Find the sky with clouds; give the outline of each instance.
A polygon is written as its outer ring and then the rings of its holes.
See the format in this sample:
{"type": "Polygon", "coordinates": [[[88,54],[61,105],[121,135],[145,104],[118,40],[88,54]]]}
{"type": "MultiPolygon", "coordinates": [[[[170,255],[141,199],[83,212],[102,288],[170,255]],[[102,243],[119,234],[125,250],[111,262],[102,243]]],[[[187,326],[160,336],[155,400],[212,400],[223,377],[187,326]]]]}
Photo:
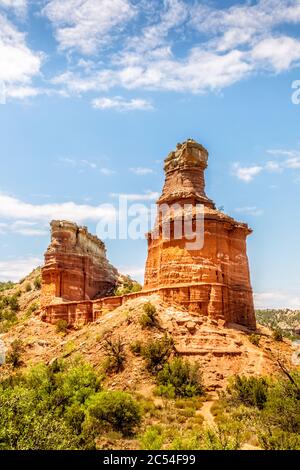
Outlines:
{"type": "MultiPolygon", "coordinates": [[[[113,217],[111,206],[117,203],[119,194],[127,196],[128,202],[150,205],[157,199],[163,183],[162,161],[177,143],[191,137],[205,145],[210,153],[209,167],[206,173],[207,194],[229,214],[248,223],[255,230],[249,238],[248,247],[256,306],[300,308],[299,196],[300,192],[300,2],[295,0],[264,0],[247,2],[200,0],[0,0],[0,135],[1,139],[0,204],[0,280],[17,280],[42,261],[43,254],[49,242],[49,221],[54,218],[67,218],[88,226],[94,234],[99,221],[113,217]]],[[[119,269],[141,280],[146,254],[146,240],[107,240],[108,256],[119,269]]]]}

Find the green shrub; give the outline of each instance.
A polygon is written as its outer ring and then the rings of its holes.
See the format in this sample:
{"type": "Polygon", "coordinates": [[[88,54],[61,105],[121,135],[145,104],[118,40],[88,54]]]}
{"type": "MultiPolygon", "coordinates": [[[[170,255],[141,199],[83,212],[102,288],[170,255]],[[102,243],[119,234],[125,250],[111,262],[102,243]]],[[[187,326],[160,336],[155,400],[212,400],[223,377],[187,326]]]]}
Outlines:
{"type": "Polygon", "coordinates": [[[114,293],[115,296],[121,296],[126,294],[138,292],[142,290],[142,287],[138,282],[134,281],[128,276],[123,282],[123,284],[122,286],[117,288],[114,293]]]}
{"type": "Polygon", "coordinates": [[[171,398],[178,397],[190,397],[204,394],[204,387],[202,379],[202,374],[200,373],[198,364],[192,365],[187,361],[185,361],[181,358],[174,358],[174,359],[165,364],[162,370],[157,374],[158,394],[171,398]]]}
{"type": "Polygon", "coordinates": [[[249,336],[249,340],[253,345],[258,346],[259,346],[260,340],[260,336],[256,334],[252,334],[249,336]]]}
{"type": "Polygon", "coordinates": [[[133,342],[130,346],[130,350],[136,355],[141,355],[143,346],[141,342],[142,341],[135,341],[137,342],[133,342]]]}
{"type": "Polygon", "coordinates": [[[39,309],[39,304],[38,302],[34,302],[27,310],[26,314],[27,316],[31,316],[34,313],[39,309]]]}
{"type": "Polygon", "coordinates": [[[42,289],[41,288],[41,276],[37,276],[34,280],[34,286],[36,290],[42,289]]]}
{"type": "Polygon", "coordinates": [[[91,397],[88,404],[88,412],[90,416],[98,421],[105,426],[108,425],[115,431],[119,431],[126,435],[131,434],[140,423],[141,419],[141,412],[140,407],[137,401],[133,399],[131,395],[127,393],[119,391],[104,391],[96,394],[91,397]]]}
{"type": "Polygon", "coordinates": [[[147,369],[151,372],[155,374],[161,369],[169,357],[173,349],[173,340],[166,335],[161,339],[150,342],[142,347],[141,353],[144,358],[146,362],[147,369]]]}
{"type": "Polygon", "coordinates": [[[213,428],[206,429],[204,432],[203,437],[202,449],[209,450],[240,450],[242,443],[242,435],[241,426],[228,423],[222,425],[218,425],[213,428]]]}
{"type": "Polygon", "coordinates": [[[161,450],[164,440],[162,429],[160,426],[150,426],[140,438],[139,442],[142,450],[161,450]]]}
{"type": "Polygon", "coordinates": [[[32,289],[32,287],[30,283],[28,283],[30,282],[26,283],[25,288],[25,292],[27,292],[27,293],[31,291],[32,289]]]}
{"type": "Polygon", "coordinates": [[[300,450],[300,435],[297,433],[291,433],[278,429],[274,429],[264,433],[259,433],[258,437],[260,446],[265,450],[300,450]]]}
{"type": "Polygon", "coordinates": [[[238,375],[234,377],[227,389],[227,391],[233,400],[247,406],[251,406],[256,407],[260,409],[264,408],[267,400],[268,386],[266,379],[259,377],[247,377],[238,375]]]}
{"type": "Polygon", "coordinates": [[[268,399],[262,417],[266,426],[269,428],[277,427],[283,431],[291,433],[300,433],[300,372],[296,371],[290,372],[286,371],[288,375],[279,379],[269,388],[268,395],[268,399]]]}
{"type": "Polygon", "coordinates": [[[21,358],[24,351],[24,346],[22,341],[20,340],[14,340],[11,344],[10,349],[7,355],[6,360],[7,363],[12,365],[15,368],[19,367],[22,363],[21,358]]]}
{"type": "Polygon", "coordinates": [[[18,296],[15,294],[9,298],[9,305],[12,311],[14,312],[18,312],[20,309],[19,303],[18,300],[18,296]]]}
{"type": "Polygon", "coordinates": [[[56,332],[59,333],[67,333],[68,327],[68,322],[65,320],[61,319],[57,321],[56,326],[56,332]]]}
{"type": "Polygon", "coordinates": [[[0,292],[2,292],[6,290],[12,289],[13,288],[15,284],[13,282],[9,281],[10,282],[0,282],[0,292]]]}
{"type": "Polygon", "coordinates": [[[105,348],[108,354],[108,360],[106,366],[107,371],[114,371],[118,373],[124,369],[124,365],[126,358],[125,349],[125,345],[119,336],[115,341],[109,336],[105,338],[105,348]]]}
{"type": "Polygon", "coordinates": [[[144,304],[143,308],[143,312],[144,312],[140,318],[140,323],[143,328],[149,328],[153,327],[157,325],[157,312],[155,306],[150,302],[148,302],[144,304]]]}
{"type": "Polygon", "coordinates": [[[277,328],[273,331],[272,336],[274,340],[279,342],[283,341],[283,335],[281,330],[277,328]]]}
{"type": "Polygon", "coordinates": [[[99,433],[99,427],[92,428],[87,420],[87,400],[101,390],[101,379],[95,373],[91,365],[78,360],[68,363],[57,360],[50,365],[39,364],[31,368],[23,374],[13,375],[6,379],[0,380],[0,449],[10,450],[44,450],[95,449],[95,439],[99,433]]]}

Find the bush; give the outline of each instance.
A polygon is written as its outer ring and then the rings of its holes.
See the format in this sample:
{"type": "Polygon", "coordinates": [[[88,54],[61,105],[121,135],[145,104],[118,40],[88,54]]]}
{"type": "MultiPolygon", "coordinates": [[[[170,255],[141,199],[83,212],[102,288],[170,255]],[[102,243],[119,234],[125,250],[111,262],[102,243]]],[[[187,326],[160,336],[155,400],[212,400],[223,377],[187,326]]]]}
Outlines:
{"type": "Polygon", "coordinates": [[[203,443],[201,447],[206,450],[240,450],[242,443],[242,434],[240,425],[235,425],[225,424],[223,425],[217,425],[216,427],[205,430],[203,437],[203,443]]]}
{"type": "Polygon", "coordinates": [[[258,346],[259,346],[260,340],[260,336],[256,334],[252,334],[249,336],[249,340],[253,345],[258,346]]]}
{"type": "Polygon", "coordinates": [[[150,302],[148,302],[144,304],[143,309],[144,313],[142,315],[140,319],[140,323],[143,328],[148,328],[153,327],[157,325],[157,312],[155,306],[150,302]]]}
{"type": "Polygon", "coordinates": [[[108,360],[105,368],[109,371],[114,371],[118,373],[119,372],[124,369],[124,365],[126,358],[125,349],[124,351],[125,346],[120,337],[114,341],[110,336],[105,339],[105,348],[108,354],[108,360]]]}
{"type": "Polygon", "coordinates": [[[39,276],[37,276],[34,281],[34,286],[36,290],[42,289],[41,288],[41,277],[39,276]]]}
{"type": "Polygon", "coordinates": [[[298,433],[290,433],[283,431],[279,429],[277,429],[264,433],[259,433],[259,443],[261,447],[265,450],[300,450],[300,437],[298,433]]]}
{"type": "Polygon", "coordinates": [[[14,374],[6,379],[0,380],[0,449],[7,450],[42,450],[95,449],[95,440],[100,429],[88,427],[87,414],[87,402],[89,398],[99,392],[102,380],[95,373],[91,365],[77,360],[68,364],[57,359],[50,365],[40,364],[31,368],[23,374],[14,374]]]}
{"type": "Polygon", "coordinates": [[[227,391],[233,400],[247,406],[251,406],[256,407],[259,409],[263,409],[265,405],[267,400],[268,386],[266,379],[259,377],[255,377],[235,376],[231,383],[227,389],[227,391]]]}
{"type": "Polygon", "coordinates": [[[198,364],[192,365],[187,361],[185,361],[181,358],[174,358],[174,359],[165,364],[162,370],[157,374],[158,394],[166,396],[170,398],[179,397],[190,397],[204,394],[204,387],[202,379],[202,374],[200,373],[198,364]]]}
{"type": "Polygon", "coordinates": [[[164,439],[161,427],[157,426],[150,426],[143,435],[142,435],[140,439],[140,443],[142,450],[161,450],[164,440],[164,439]]]}
{"type": "Polygon", "coordinates": [[[133,342],[130,346],[130,350],[136,355],[141,355],[142,353],[142,349],[143,347],[141,341],[135,341],[137,342],[133,342]]]}
{"type": "Polygon", "coordinates": [[[141,352],[142,355],[146,361],[147,369],[154,374],[158,372],[163,366],[169,357],[172,351],[173,347],[173,340],[166,335],[162,339],[151,342],[143,346],[141,352]]]}
{"type": "Polygon", "coordinates": [[[39,304],[38,302],[34,302],[27,310],[26,315],[30,316],[34,313],[39,309],[39,304]]]}
{"type": "Polygon", "coordinates": [[[137,401],[133,399],[131,395],[127,393],[118,391],[105,391],[93,395],[89,401],[88,406],[88,412],[91,417],[97,420],[104,425],[109,425],[113,430],[121,432],[126,435],[132,434],[134,428],[140,424],[141,418],[141,413],[139,405],[137,401]]]}
{"type": "Polygon", "coordinates": [[[27,292],[27,293],[31,291],[32,289],[32,287],[30,283],[28,283],[30,282],[26,283],[25,288],[25,292],[27,292]]]}
{"type": "Polygon", "coordinates": [[[9,351],[7,355],[6,362],[11,365],[15,368],[19,367],[22,363],[21,358],[22,354],[24,351],[24,346],[22,341],[20,340],[14,340],[11,344],[10,350],[9,351]]]}
{"type": "Polygon", "coordinates": [[[283,341],[283,335],[280,329],[275,329],[273,332],[272,336],[274,340],[279,342],[283,341]]]}
{"type": "Polygon", "coordinates": [[[11,310],[16,313],[17,312],[21,309],[20,308],[18,300],[18,296],[15,294],[9,298],[9,305],[11,310]]]}
{"type": "Polygon", "coordinates": [[[66,320],[60,319],[62,320],[58,320],[58,322],[56,324],[56,332],[59,333],[67,333],[68,326],[68,322],[66,320]]]}
{"type": "Polygon", "coordinates": [[[131,293],[138,292],[142,290],[142,287],[138,282],[134,281],[128,276],[123,282],[123,284],[122,286],[117,288],[114,293],[115,296],[120,296],[131,293]]]}

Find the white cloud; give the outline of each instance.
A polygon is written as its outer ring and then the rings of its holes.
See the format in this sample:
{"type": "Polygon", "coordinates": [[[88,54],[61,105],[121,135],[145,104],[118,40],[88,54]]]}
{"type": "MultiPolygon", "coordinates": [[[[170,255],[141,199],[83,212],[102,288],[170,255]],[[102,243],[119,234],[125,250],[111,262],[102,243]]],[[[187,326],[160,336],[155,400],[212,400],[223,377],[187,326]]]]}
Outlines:
{"type": "Polygon", "coordinates": [[[94,163],[96,162],[85,159],[77,160],[73,158],[65,157],[60,157],[59,161],[74,168],[78,169],[79,172],[83,172],[85,169],[89,169],[94,171],[98,171],[102,174],[106,176],[109,176],[116,173],[114,170],[108,168],[102,167],[97,163],[94,163]]]}
{"type": "Polygon", "coordinates": [[[254,178],[254,177],[258,175],[263,171],[263,167],[261,166],[256,165],[247,167],[241,167],[239,163],[235,163],[233,166],[233,175],[237,177],[239,179],[245,182],[251,182],[254,178]]]}
{"type": "Polygon", "coordinates": [[[117,96],[111,98],[107,97],[97,98],[92,101],[92,106],[97,109],[107,110],[108,109],[113,109],[122,112],[122,111],[145,110],[151,110],[154,108],[149,101],[142,99],[137,99],[137,98],[129,100],[117,96]]]}
{"type": "Polygon", "coordinates": [[[6,86],[15,85],[22,85],[30,83],[31,79],[35,76],[39,74],[42,62],[42,54],[33,51],[26,45],[25,34],[20,32],[16,28],[4,15],[0,14],[0,81],[3,81],[6,86]]]}
{"type": "Polygon", "coordinates": [[[131,3],[127,0],[51,0],[45,7],[43,12],[53,24],[55,28],[55,34],[61,50],[70,49],[74,49],[79,51],[84,54],[95,54],[99,48],[111,42],[115,32],[120,30],[125,23],[132,19],[135,14],[135,9],[131,3]]]}
{"type": "Polygon", "coordinates": [[[150,201],[155,200],[159,198],[159,193],[157,192],[148,191],[148,192],[140,194],[136,194],[116,193],[111,193],[110,196],[114,198],[124,198],[128,200],[129,201],[150,201]]]}
{"type": "Polygon", "coordinates": [[[238,213],[254,216],[260,216],[263,214],[263,210],[258,208],[255,206],[244,206],[246,207],[235,208],[234,211],[238,213]]]}
{"type": "Polygon", "coordinates": [[[279,308],[300,309],[300,295],[294,293],[275,291],[266,291],[268,292],[255,293],[254,298],[255,308],[260,309],[275,308],[279,308]]]}
{"type": "Polygon", "coordinates": [[[107,168],[103,167],[105,168],[100,168],[100,173],[101,173],[106,176],[110,176],[116,173],[114,170],[107,168]]]}
{"type": "Polygon", "coordinates": [[[37,223],[38,222],[33,222],[21,220],[18,220],[12,223],[6,223],[0,222],[0,234],[17,234],[25,236],[43,236],[48,235],[48,227],[44,226],[44,227],[37,223]]]}
{"type": "Polygon", "coordinates": [[[277,166],[278,169],[282,170],[286,168],[287,169],[299,169],[300,167],[300,151],[295,150],[277,149],[271,149],[266,152],[277,157],[284,157],[278,162],[268,162],[267,165],[270,163],[277,166]]]}
{"type": "Polygon", "coordinates": [[[129,275],[132,279],[137,280],[141,282],[143,282],[143,281],[145,270],[144,266],[118,266],[118,270],[119,272],[124,274],[125,275],[129,275]]]}
{"type": "Polygon", "coordinates": [[[26,13],[27,7],[27,0],[0,0],[0,7],[9,8],[7,9],[12,8],[18,15],[22,15],[22,16],[26,13]]]}
{"type": "Polygon", "coordinates": [[[266,152],[274,157],[280,157],[280,159],[268,160],[265,164],[259,165],[254,165],[247,167],[242,167],[238,162],[234,163],[232,171],[233,175],[239,179],[245,182],[249,182],[253,180],[255,176],[265,171],[275,173],[281,173],[286,170],[295,170],[300,169],[300,151],[293,150],[279,149],[270,149],[266,152]]]}
{"type": "Polygon", "coordinates": [[[165,0],[164,2],[160,2],[160,6],[162,10],[159,16],[159,20],[154,24],[145,27],[142,31],[140,35],[131,37],[128,41],[127,48],[135,51],[139,53],[143,53],[151,51],[155,51],[156,55],[163,53],[169,53],[168,49],[163,48],[164,41],[170,31],[171,30],[181,24],[187,19],[189,10],[188,5],[180,0],[165,0]]]}
{"type": "Polygon", "coordinates": [[[135,174],[139,176],[141,176],[154,173],[154,170],[150,168],[144,167],[133,167],[135,168],[130,168],[130,171],[135,174]]]}
{"type": "Polygon", "coordinates": [[[9,281],[9,280],[17,282],[18,281],[29,274],[32,270],[36,268],[43,263],[42,259],[35,257],[30,257],[26,258],[19,258],[11,260],[4,261],[0,261],[0,281],[9,281]]]}
{"type": "Polygon", "coordinates": [[[300,41],[290,37],[283,36],[281,37],[273,37],[267,38],[258,43],[253,49],[251,54],[253,59],[256,61],[262,61],[266,67],[271,66],[277,73],[289,69],[293,65],[299,64],[300,58],[300,41]]]}
{"type": "Polygon", "coordinates": [[[44,204],[37,205],[28,203],[11,196],[0,193],[0,217],[7,219],[38,220],[48,222],[53,219],[63,219],[72,220],[81,223],[89,220],[98,221],[103,218],[113,218],[115,214],[113,210],[105,205],[101,206],[82,205],[71,202],[62,203],[44,204]]]}
{"type": "Polygon", "coordinates": [[[268,161],[265,166],[265,168],[267,171],[276,172],[281,172],[282,170],[281,166],[278,162],[274,161],[268,161]]]}

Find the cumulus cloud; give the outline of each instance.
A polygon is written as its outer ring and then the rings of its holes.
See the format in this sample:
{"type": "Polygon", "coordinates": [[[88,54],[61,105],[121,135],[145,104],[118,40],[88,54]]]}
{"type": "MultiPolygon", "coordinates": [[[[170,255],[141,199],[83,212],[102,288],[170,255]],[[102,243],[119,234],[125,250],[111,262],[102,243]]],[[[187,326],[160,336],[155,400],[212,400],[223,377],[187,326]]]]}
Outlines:
{"type": "Polygon", "coordinates": [[[3,7],[8,9],[12,9],[19,15],[23,15],[26,13],[27,9],[27,0],[0,0],[0,7],[3,7]]]}
{"type": "MultiPolygon", "coordinates": [[[[300,59],[300,40],[285,33],[278,36],[277,27],[286,24],[300,24],[300,4],[294,0],[261,0],[254,4],[236,5],[226,8],[214,8],[199,2],[190,3],[179,0],[146,1],[136,5],[135,14],[129,19],[145,19],[135,24],[134,34],[127,32],[127,39],[122,38],[110,55],[105,57],[101,65],[94,61],[88,61],[88,67],[79,67],[75,70],[68,70],[54,78],[52,83],[65,88],[70,92],[81,94],[90,91],[107,91],[115,87],[127,89],[167,90],[185,92],[200,93],[222,89],[250,76],[257,71],[264,71],[278,73],[297,65],[300,59]],[[196,37],[191,46],[186,46],[183,39],[197,29],[202,35],[196,37]],[[179,56],[177,46],[182,43],[183,47],[179,56]],[[143,15],[145,8],[149,14],[143,15]]],[[[102,109],[118,108],[115,97],[101,98],[97,105],[102,109]]]]}
{"type": "Polygon", "coordinates": [[[290,37],[283,36],[274,38],[274,37],[267,38],[258,43],[253,49],[251,53],[253,60],[261,62],[267,67],[270,66],[276,72],[281,72],[288,69],[294,65],[298,65],[300,60],[300,41],[290,37]]]}
{"type": "Polygon", "coordinates": [[[260,309],[275,308],[279,308],[300,309],[300,295],[296,294],[292,292],[276,291],[268,291],[266,292],[254,293],[254,298],[255,308],[260,309]]]}
{"type": "Polygon", "coordinates": [[[232,174],[241,180],[248,183],[252,181],[255,177],[263,172],[280,173],[287,170],[296,170],[300,169],[300,151],[296,150],[276,149],[269,149],[266,153],[273,156],[274,160],[269,160],[265,163],[258,165],[253,165],[246,167],[241,166],[238,162],[234,163],[232,167],[232,174]]]}
{"type": "Polygon", "coordinates": [[[245,182],[251,182],[254,178],[256,176],[262,172],[264,167],[256,165],[247,167],[242,167],[239,163],[235,163],[233,166],[233,170],[232,171],[234,176],[235,176],[239,179],[245,182]]]}
{"type": "Polygon", "coordinates": [[[136,99],[127,100],[121,97],[117,96],[117,97],[108,98],[108,97],[97,98],[92,101],[93,108],[99,109],[106,110],[110,109],[122,112],[122,111],[145,110],[150,110],[154,108],[149,101],[143,99],[139,99],[135,98],[136,99]]]}
{"type": "Polygon", "coordinates": [[[129,0],[51,0],[45,7],[43,12],[54,25],[56,38],[61,50],[72,49],[77,50],[84,54],[95,54],[100,47],[105,45],[111,41],[114,34],[115,30],[119,31],[124,23],[128,22],[137,12],[129,0]]]}
{"type": "Polygon", "coordinates": [[[39,93],[29,86],[32,79],[39,74],[42,63],[42,54],[31,50],[27,45],[25,34],[19,31],[5,16],[0,13],[0,80],[5,88],[1,92],[7,96],[11,96],[20,98],[26,96],[32,96],[39,93]]]}
{"type": "Polygon", "coordinates": [[[77,204],[73,202],[46,204],[31,204],[9,195],[1,194],[0,192],[0,217],[7,219],[17,219],[37,221],[36,220],[48,222],[53,219],[62,219],[73,220],[78,223],[81,223],[85,221],[98,221],[103,218],[112,219],[114,218],[115,214],[113,210],[105,205],[97,206],[93,206],[85,204],[77,204]]]}
{"type": "Polygon", "coordinates": [[[42,259],[37,257],[29,257],[25,258],[10,259],[5,261],[0,261],[0,281],[12,281],[16,282],[28,275],[29,272],[36,268],[43,263],[42,259]]]}

